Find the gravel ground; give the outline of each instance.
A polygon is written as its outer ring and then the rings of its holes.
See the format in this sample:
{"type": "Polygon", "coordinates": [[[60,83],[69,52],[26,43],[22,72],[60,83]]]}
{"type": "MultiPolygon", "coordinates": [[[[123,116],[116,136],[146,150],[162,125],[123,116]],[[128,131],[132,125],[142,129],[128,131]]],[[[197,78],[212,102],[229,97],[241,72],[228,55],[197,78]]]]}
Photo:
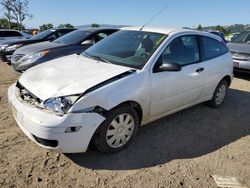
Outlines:
{"type": "Polygon", "coordinates": [[[87,153],[81,154],[69,154],[65,155],[54,152],[48,151],[38,146],[27,138],[22,132],[17,125],[8,106],[7,97],[7,90],[10,85],[15,82],[18,77],[6,63],[0,62],[0,187],[151,187],[217,187],[211,175],[228,176],[238,177],[241,182],[250,188],[250,75],[245,75],[239,74],[234,80],[228,93],[227,99],[221,108],[217,109],[212,109],[203,104],[198,105],[178,113],[161,119],[141,128],[136,138],[128,148],[119,153],[111,155],[103,154],[92,146],[87,153]]]}

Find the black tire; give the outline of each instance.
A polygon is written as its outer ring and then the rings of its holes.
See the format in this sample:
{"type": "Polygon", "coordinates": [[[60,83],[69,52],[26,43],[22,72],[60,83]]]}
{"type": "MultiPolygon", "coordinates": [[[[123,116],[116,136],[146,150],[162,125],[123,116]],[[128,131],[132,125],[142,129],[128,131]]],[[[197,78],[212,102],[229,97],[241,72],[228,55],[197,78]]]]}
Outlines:
{"type": "Polygon", "coordinates": [[[114,153],[118,152],[122,150],[126,147],[128,146],[135,136],[138,130],[139,126],[139,118],[137,112],[131,107],[127,105],[123,105],[114,109],[109,112],[105,121],[100,125],[95,134],[93,138],[93,141],[97,148],[103,152],[108,153],[114,153]],[[130,137],[128,141],[123,145],[119,147],[111,147],[108,143],[107,138],[108,140],[107,132],[111,125],[111,123],[112,121],[117,119],[119,115],[123,115],[124,114],[128,114],[133,118],[134,122],[134,126],[132,135],[127,137],[127,138],[130,137]]]}
{"type": "Polygon", "coordinates": [[[228,85],[227,81],[223,79],[218,85],[215,90],[213,96],[213,97],[209,102],[208,100],[207,105],[213,108],[217,108],[221,106],[224,102],[228,89],[229,86],[228,85]],[[218,92],[220,92],[220,89],[223,87],[225,87],[226,91],[225,89],[225,94],[222,100],[218,101],[217,98],[218,100],[218,92]]]}

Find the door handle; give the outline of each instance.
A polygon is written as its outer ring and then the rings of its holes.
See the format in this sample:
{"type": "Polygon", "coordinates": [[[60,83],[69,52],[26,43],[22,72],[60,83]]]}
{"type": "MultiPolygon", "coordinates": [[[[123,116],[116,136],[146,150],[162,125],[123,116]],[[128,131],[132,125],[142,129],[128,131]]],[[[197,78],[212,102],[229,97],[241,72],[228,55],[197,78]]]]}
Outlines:
{"type": "Polygon", "coordinates": [[[199,68],[195,71],[198,73],[202,72],[203,70],[204,72],[204,68],[199,68]]]}

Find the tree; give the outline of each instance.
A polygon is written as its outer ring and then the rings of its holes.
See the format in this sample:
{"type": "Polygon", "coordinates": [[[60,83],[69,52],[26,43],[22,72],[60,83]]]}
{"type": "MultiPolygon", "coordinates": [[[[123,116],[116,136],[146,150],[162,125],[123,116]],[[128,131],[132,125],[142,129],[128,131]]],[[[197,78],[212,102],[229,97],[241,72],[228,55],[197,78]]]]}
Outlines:
{"type": "Polygon", "coordinates": [[[28,0],[12,0],[13,2],[12,7],[12,11],[14,16],[13,17],[16,22],[17,23],[19,27],[19,28],[17,29],[22,30],[22,23],[25,19],[27,17],[32,18],[33,16],[29,12],[28,6],[29,2],[28,0]]]}
{"type": "Polygon", "coordinates": [[[47,23],[49,24],[44,24],[40,26],[39,25],[40,31],[44,31],[50,29],[54,28],[53,27],[53,24],[51,23],[47,23]]]}
{"type": "MultiPolygon", "coordinates": [[[[13,0],[2,0],[1,3],[2,7],[3,5],[4,13],[4,18],[6,18],[7,22],[7,26],[5,26],[5,28],[11,29],[11,21],[13,18],[13,0]]],[[[4,20],[1,21],[3,22],[4,20]]],[[[4,23],[0,23],[2,24],[4,23]]]]}
{"type": "Polygon", "coordinates": [[[60,28],[74,28],[74,26],[68,23],[64,24],[61,24],[57,27],[60,28]]]}
{"type": "Polygon", "coordinates": [[[100,25],[95,23],[92,23],[91,27],[100,27],[100,25]]]}
{"type": "MultiPolygon", "coordinates": [[[[0,29],[4,29],[9,28],[10,25],[10,29],[18,29],[19,28],[18,24],[14,22],[10,22],[5,18],[1,19],[0,20],[0,29]]],[[[24,26],[21,27],[24,29],[24,26]]]]}
{"type": "Polygon", "coordinates": [[[26,18],[27,17],[31,18],[32,16],[29,12],[28,5],[29,1],[27,0],[2,0],[1,3],[2,7],[3,5],[4,12],[4,16],[7,20],[8,22],[8,26],[7,26],[10,30],[11,28],[14,29],[10,26],[12,25],[11,21],[13,20],[17,23],[15,25],[15,29],[23,30],[22,29],[24,28],[22,23],[26,18]],[[17,29],[16,27],[17,25],[17,29]]]}
{"type": "Polygon", "coordinates": [[[202,30],[203,29],[200,23],[197,28],[197,30],[202,30]]]}

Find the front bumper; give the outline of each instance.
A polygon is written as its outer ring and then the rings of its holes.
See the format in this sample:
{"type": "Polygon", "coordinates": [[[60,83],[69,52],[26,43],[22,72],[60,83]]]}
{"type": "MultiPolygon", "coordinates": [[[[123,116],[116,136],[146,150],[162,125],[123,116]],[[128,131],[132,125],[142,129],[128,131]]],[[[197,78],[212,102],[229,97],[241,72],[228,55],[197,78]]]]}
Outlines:
{"type": "Polygon", "coordinates": [[[54,114],[46,112],[42,110],[35,107],[29,105],[19,100],[15,94],[16,90],[15,83],[8,89],[8,96],[9,104],[13,112],[14,117],[22,131],[33,141],[39,145],[45,148],[49,149],[56,150],[63,153],[77,153],[86,151],[93,135],[98,126],[103,122],[105,118],[100,115],[96,113],[70,113],[63,116],[58,116],[54,114]],[[77,126],[82,126],[77,132],[65,133],[66,128],[71,127],[79,127],[77,126]]]}
{"type": "Polygon", "coordinates": [[[1,60],[10,62],[11,61],[11,57],[14,52],[14,51],[7,52],[5,51],[0,51],[0,58],[1,60]]]}

